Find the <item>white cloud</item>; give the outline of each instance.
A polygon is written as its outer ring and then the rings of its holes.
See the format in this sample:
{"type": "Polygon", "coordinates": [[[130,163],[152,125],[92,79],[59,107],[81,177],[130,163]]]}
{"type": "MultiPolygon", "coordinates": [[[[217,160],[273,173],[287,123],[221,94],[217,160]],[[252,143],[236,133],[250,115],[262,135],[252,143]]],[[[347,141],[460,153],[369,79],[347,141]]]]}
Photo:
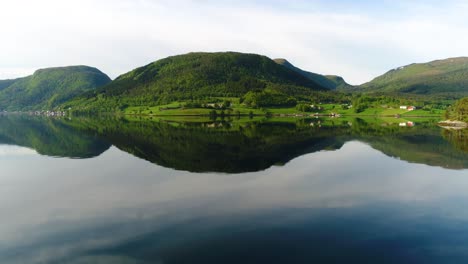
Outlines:
{"type": "Polygon", "coordinates": [[[468,6],[460,2],[445,3],[444,11],[421,4],[394,3],[399,9],[375,12],[371,9],[335,10],[323,9],[323,4],[314,6],[300,5],[300,0],[293,3],[307,10],[285,8],[286,2],[274,5],[184,0],[179,1],[121,0],[82,1],[72,0],[68,1],[48,0],[41,1],[19,0],[2,3],[1,25],[0,33],[7,41],[0,41],[0,78],[23,76],[26,68],[30,74],[37,68],[63,65],[84,64],[95,66],[114,77],[132,69],[163,57],[193,51],[218,51],[231,50],[264,54],[271,57],[284,57],[304,69],[321,73],[342,75],[352,83],[361,83],[394,67],[413,62],[464,55],[468,46],[468,29],[465,17],[468,6]],[[401,9],[406,10],[402,15],[395,12],[401,9]],[[11,69],[23,69],[15,72],[11,69]]]}

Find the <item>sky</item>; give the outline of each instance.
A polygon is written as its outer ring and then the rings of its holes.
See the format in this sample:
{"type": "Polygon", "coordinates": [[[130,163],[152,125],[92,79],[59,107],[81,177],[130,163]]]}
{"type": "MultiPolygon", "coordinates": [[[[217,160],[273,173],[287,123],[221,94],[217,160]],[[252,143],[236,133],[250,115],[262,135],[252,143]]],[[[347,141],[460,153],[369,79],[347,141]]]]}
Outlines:
{"type": "Polygon", "coordinates": [[[441,1],[401,0],[385,1],[355,0],[310,0],[256,0],[252,1],[240,0],[78,0],[0,0],[0,79],[14,78],[28,75],[41,68],[74,65],[87,65],[99,68],[112,78],[136,68],[169,56],[198,51],[235,51],[261,54],[273,58],[284,58],[302,69],[323,74],[334,74],[342,76],[352,84],[364,83],[394,68],[416,62],[424,62],[452,57],[468,56],[468,1],[455,0],[441,1]]]}

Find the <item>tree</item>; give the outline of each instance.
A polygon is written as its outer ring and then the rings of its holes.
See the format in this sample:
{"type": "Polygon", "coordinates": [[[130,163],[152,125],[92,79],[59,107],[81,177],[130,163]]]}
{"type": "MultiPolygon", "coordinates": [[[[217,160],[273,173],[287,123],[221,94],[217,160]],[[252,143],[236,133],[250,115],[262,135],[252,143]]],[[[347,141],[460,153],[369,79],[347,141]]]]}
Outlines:
{"type": "Polygon", "coordinates": [[[297,104],[296,107],[297,110],[303,112],[311,112],[313,110],[311,106],[307,104],[297,104]]]}
{"type": "Polygon", "coordinates": [[[453,106],[449,107],[446,112],[445,115],[447,119],[451,119],[468,122],[468,97],[465,97],[456,102],[453,106]]]}

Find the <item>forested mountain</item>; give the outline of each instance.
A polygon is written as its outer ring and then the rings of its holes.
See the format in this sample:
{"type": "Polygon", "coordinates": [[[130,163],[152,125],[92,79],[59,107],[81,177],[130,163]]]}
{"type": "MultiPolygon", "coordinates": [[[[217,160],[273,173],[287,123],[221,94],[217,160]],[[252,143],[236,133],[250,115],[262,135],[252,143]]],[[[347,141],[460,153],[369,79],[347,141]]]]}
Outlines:
{"type": "Polygon", "coordinates": [[[356,92],[364,92],[395,93],[408,94],[427,95],[431,96],[436,95],[452,98],[459,98],[468,95],[468,57],[460,57],[456,58],[451,58],[443,60],[438,60],[427,63],[422,63],[412,64],[394,69],[357,88],[356,92]]]}
{"type": "Polygon", "coordinates": [[[0,110],[7,110],[11,111],[18,110],[33,110],[50,109],[68,100],[73,97],[106,84],[112,80],[109,77],[95,68],[84,66],[72,66],[68,67],[50,68],[38,70],[32,75],[27,77],[11,80],[0,81],[0,110]]]}
{"type": "Polygon", "coordinates": [[[369,95],[389,95],[393,98],[405,98],[409,96],[414,99],[432,101],[446,98],[449,103],[453,100],[468,96],[468,58],[461,57],[418,64],[413,64],[395,69],[361,86],[350,86],[342,77],[334,75],[322,75],[301,70],[284,59],[273,60],[261,55],[232,52],[204,53],[198,52],[165,58],[123,74],[113,81],[106,75],[97,69],[85,66],[75,66],[37,70],[33,75],[13,80],[0,80],[0,111],[67,109],[71,108],[79,112],[111,112],[120,111],[131,106],[154,107],[170,103],[210,101],[214,98],[240,98],[241,102],[256,97],[280,98],[281,103],[268,106],[293,106],[297,102],[346,102],[361,93],[369,95]]]}
{"type": "Polygon", "coordinates": [[[222,52],[218,53],[192,53],[165,58],[134,70],[122,75],[111,83],[97,90],[86,94],[66,105],[72,107],[81,109],[106,106],[111,107],[122,107],[128,105],[156,105],[181,100],[202,99],[208,97],[240,97],[249,92],[253,91],[274,90],[289,95],[306,95],[312,92],[329,90],[323,86],[295,71],[279,65],[267,57],[254,54],[247,54],[232,52],[222,52]]]}
{"type": "Polygon", "coordinates": [[[295,71],[299,73],[305,77],[331,90],[351,88],[352,86],[347,83],[346,82],[342,77],[334,75],[321,75],[316,73],[308,72],[296,67],[290,63],[290,62],[285,59],[279,58],[281,59],[275,59],[274,61],[279,64],[295,71]]]}

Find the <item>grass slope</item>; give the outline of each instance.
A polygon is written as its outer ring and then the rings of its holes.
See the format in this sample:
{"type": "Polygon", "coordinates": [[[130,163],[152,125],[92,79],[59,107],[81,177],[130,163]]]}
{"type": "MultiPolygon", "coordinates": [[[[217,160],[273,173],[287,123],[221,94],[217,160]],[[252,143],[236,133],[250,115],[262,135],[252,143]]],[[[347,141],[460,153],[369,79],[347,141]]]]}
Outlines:
{"type": "Polygon", "coordinates": [[[50,109],[82,93],[106,84],[111,81],[109,77],[95,68],[84,66],[72,66],[68,67],[49,68],[36,71],[33,75],[15,80],[10,80],[0,81],[0,109],[12,111],[21,110],[27,110],[50,109]]]}
{"type": "Polygon", "coordinates": [[[122,75],[111,83],[94,92],[91,92],[72,101],[67,106],[82,110],[89,109],[100,109],[115,110],[115,108],[124,108],[128,106],[139,106],[146,105],[151,106],[165,104],[180,100],[195,99],[218,96],[229,97],[240,97],[250,91],[256,91],[266,89],[273,89],[288,94],[306,94],[311,91],[326,90],[328,89],[292,70],[277,64],[272,60],[264,56],[231,52],[222,52],[218,53],[192,53],[170,57],[155,62],[122,75]]]}
{"type": "Polygon", "coordinates": [[[362,85],[356,90],[366,92],[399,93],[425,95],[441,95],[453,98],[468,96],[468,57],[460,57],[434,61],[427,63],[419,63],[401,67],[391,70],[383,75],[376,78],[370,82],[362,85]]]}

